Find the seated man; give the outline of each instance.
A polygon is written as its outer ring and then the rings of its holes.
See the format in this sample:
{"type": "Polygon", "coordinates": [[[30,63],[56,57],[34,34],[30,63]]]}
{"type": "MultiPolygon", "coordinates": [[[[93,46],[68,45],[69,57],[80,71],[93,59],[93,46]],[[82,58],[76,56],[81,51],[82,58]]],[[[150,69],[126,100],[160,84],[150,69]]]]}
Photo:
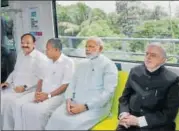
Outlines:
{"type": "Polygon", "coordinates": [[[164,49],[159,43],[152,43],[147,46],[144,64],[135,67],[131,69],[127,83],[123,93],[119,101],[120,104],[119,109],[119,125],[116,130],[123,131],[142,131],[140,130],[149,131],[175,131],[175,123],[174,121],[178,111],[179,103],[179,76],[168,69],[164,65],[166,58],[166,53],[164,49]]]}
{"type": "Polygon", "coordinates": [[[77,67],[76,71],[70,84],[66,92],[65,91],[66,101],[62,105],[55,110],[49,120],[45,129],[48,130],[85,130],[89,129],[102,119],[101,117],[109,115],[110,110],[111,106],[110,99],[112,98],[115,88],[117,84],[117,78],[118,72],[116,67],[114,63],[106,57],[100,54],[103,48],[102,40],[98,38],[91,38],[87,40],[86,49],[86,54],[88,59],[81,61],[77,67]]]}
{"type": "Polygon", "coordinates": [[[21,36],[21,47],[23,51],[23,54],[22,52],[18,53],[16,63],[14,69],[10,75],[8,77],[5,83],[2,83],[1,86],[2,90],[1,91],[1,108],[2,120],[3,118],[3,113],[5,109],[8,105],[10,101],[14,101],[15,99],[20,97],[30,92],[35,89],[33,87],[36,85],[39,78],[40,72],[44,62],[45,62],[48,60],[46,56],[42,53],[39,51],[35,49],[35,41],[36,41],[34,36],[28,33],[21,36]]]}
{"type": "Polygon", "coordinates": [[[74,65],[72,60],[61,52],[62,48],[62,45],[60,40],[56,38],[51,38],[53,39],[48,40],[47,45],[46,44],[47,52],[46,50],[47,56],[53,61],[50,61],[44,71],[43,75],[39,81],[38,85],[40,85],[35,92],[30,93],[21,98],[16,100],[15,103],[12,103],[4,114],[4,128],[2,129],[9,130],[13,130],[11,129],[20,130],[43,130],[46,124],[48,119],[53,111],[55,109],[63,102],[64,98],[63,92],[65,91],[71,79],[74,68],[74,65]]]}

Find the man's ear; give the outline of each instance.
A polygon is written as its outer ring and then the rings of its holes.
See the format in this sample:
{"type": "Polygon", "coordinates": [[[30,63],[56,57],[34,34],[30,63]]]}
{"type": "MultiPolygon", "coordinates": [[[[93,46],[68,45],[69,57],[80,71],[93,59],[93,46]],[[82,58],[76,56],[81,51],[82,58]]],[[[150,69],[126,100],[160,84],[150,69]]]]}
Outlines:
{"type": "Polygon", "coordinates": [[[103,46],[100,46],[99,51],[102,52],[103,48],[103,46]]]}
{"type": "Polygon", "coordinates": [[[163,60],[163,63],[166,63],[167,62],[167,58],[163,60]]]}

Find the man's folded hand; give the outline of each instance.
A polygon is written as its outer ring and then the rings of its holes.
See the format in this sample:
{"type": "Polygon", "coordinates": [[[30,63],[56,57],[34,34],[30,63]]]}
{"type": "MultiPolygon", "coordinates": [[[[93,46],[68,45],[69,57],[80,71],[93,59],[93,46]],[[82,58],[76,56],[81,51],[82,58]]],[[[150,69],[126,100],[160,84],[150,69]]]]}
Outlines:
{"type": "Polygon", "coordinates": [[[17,93],[21,93],[25,91],[25,90],[24,86],[18,86],[14,88],[14,91],[17,93]]]}

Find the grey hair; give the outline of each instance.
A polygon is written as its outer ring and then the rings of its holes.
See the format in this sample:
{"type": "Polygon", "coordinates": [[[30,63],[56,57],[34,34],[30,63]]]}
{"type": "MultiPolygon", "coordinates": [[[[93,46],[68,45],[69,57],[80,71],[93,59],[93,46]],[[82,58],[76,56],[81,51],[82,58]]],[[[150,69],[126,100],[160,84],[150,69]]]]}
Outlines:
{"type": "Polygon", "coordinates": [[[160,42],[152,42],[148,44],[146,48],[147,50],[148,47],[152,47],[151,46],[160,48],[162,54],[164,58],[167,58],[167,54],[165,49],[160,42]]]}
{"type": "Polygon", "coordinates": [[[52,48],[56,48],[60,50],[61,52],[62,48],[62,43],[60,39],[58,38],[52,38],[48,40],[47,43],[49,43],[54,47],[52,48]]]}
{"type": "Polygon", "coordinates": [[[101,38],[97,37],[91,37],[87,39],[87,43],[89,41],[95,41],[95,43],[102,47],[104,46],[104,43],[101,38]]]}

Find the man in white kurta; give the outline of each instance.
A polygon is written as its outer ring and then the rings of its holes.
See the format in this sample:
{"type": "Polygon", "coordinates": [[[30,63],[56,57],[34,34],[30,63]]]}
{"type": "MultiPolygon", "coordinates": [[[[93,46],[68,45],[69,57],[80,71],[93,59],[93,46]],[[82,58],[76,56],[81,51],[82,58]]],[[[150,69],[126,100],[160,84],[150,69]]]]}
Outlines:
{"type": "Polygon", "coordinates": [[[89,129],[110,113],[111,105],[110,99],[111,99],[114,93],[115,88],[117,85],[117,73],[118,75],[117,69],[114,63],[106,57],[99,53],[102,51],[102,43],[101,39],[97,38],[91,38],[87,40],[86,49],[86,54],[89,59],[82,60],[77,66],[71,83],[70,83],[68,88],[65,94],[66,101],[59,107],[54,111],[46,126],[45,130],[87,130],[89,129]]]}
{"type": "Polygon", "coordinates": [[[21,40],[21,45],[23,52],[18,53],[15,66],[14,69],[8,77],[6,81],[6,82],[1,84],[1,89],[3,86],[3,89],[1,91],[1,115],[2,115],[1,119],[3,122],[3,116],[5,110],[6,112],[6,109],[11,102],[11,101],[15,101],[18,98],[36,89],[34,87],[37,83],[41,70],[42,64],[37,64],[39,63],[43,63],[47,61],[47,56],[42,53],[34,48],[35,46],[35,37],[30,34],[27,33],[27,34],[22,35],[21,40]]]}
{"type": "Polygon", "coordinates": [[[16,101],[16,102],[11,105],[7,114],[5,114],[4,119],[5,123],[4,125],[4,129],[9,130],[42,130],[44,129],[48,119],[53,111],[54,110],[63,102],[64,98],[64,93],[63,93],[66,89],[71,79],[74,68],[74,66],[73,61],[62,53],[61,52],[62,45],[60,40],[55,38],[51,38],[47,43],[47,56],[53,61],[50,61],[44,70],[44,71],[43,75],[39,83],[41,83],[39,88],[37,88],[36,92],[33,92],[26,95],[17,100],[16,101]]]}

